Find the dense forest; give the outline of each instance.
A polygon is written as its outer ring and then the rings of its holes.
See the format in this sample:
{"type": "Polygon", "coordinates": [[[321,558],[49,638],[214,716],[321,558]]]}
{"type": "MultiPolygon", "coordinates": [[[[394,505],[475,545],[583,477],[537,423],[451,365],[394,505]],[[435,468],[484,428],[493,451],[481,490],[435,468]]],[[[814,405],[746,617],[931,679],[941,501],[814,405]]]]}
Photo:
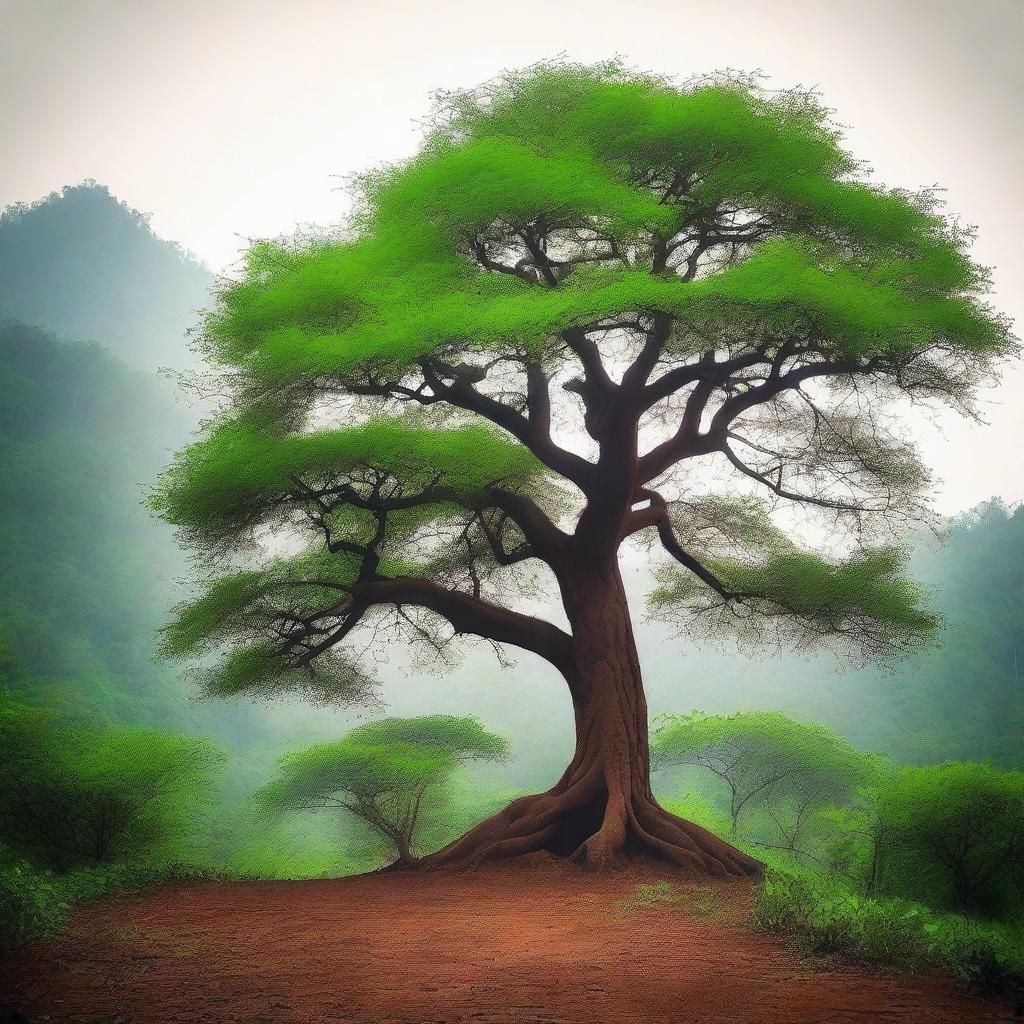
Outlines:
{"type": "Polygon", "coordinates": [[[188,426],[165,381],[131,370],[96,342],[64,342],[36,327],[10,322],[0,327],[0,495],[0,546],[4,583],[0,628],[5,638],[3,672],[10,686],[32,701],[59,700],[63,707],[92,713],[113,721],[157,720],[171,716],[184,724],[181,685],[152,656],[152,637],[183,565],[167,532],[151,521],[141,504],[143,487],[188,426]]]}

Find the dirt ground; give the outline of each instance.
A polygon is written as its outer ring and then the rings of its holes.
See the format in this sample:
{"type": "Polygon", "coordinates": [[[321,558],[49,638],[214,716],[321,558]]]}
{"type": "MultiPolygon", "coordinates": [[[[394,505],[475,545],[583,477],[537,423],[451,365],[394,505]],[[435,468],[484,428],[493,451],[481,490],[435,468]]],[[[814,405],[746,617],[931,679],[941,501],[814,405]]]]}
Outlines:
{"type": "Polygon", "coordinates": [[[69,933],[55,944],[23,949],[0,962],[0,1021],[186,1024],[385,1024],[511,1024],[515,1022],[789,1024],[980,1022],[1014,1019],[1012,1006],[962,996],[945,978],[890,975],[813,965],[786,951],[778,940],[751,932],[747,924],[749,884],[686,885],[676,903],[648,906],[630,904],[638,883],[672,876],[631,874],[598,877],[542,862],[460,876],[388,874],[329,881],[204,884],[160,889],[79,910],[69,933]]]}

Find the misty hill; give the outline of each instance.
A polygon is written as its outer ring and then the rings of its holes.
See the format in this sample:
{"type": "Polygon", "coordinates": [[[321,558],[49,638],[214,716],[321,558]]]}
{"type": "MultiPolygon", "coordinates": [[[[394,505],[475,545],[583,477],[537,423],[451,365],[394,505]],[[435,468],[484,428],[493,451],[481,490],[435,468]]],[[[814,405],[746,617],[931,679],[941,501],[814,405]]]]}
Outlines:
{"type": "Polygon", "coordinates": [[[171,536],[141,505],[144,490],[184,432],[181,412],[174,404],[168,385],[157,377],[130,370],[96,343],[63,343],[36,328],[8,322],[0,326],[0,579],[0,637],[3,641],[2,674],[15,690],[37,701],[58,692],[74,706],[117,719],[142,720],[164,716],[176,700],[167,670],[151,661],[152,635],[183,566],[171,536]]]}
{"type": "Polygon", "coordinates": [[[188,367],[196,362],[186,346],[185,331],[196,322],[196,311],[207,304],[213,276],[179,247],[154,235],[146,217],[113,197],[105,186],[87,182],[67,187],[35,203],[10,205],[0,216],[0,320],[10,319],[32,324],[66,338],[100,340],[133,367],[152,370],[161,366],[188,367]]]}

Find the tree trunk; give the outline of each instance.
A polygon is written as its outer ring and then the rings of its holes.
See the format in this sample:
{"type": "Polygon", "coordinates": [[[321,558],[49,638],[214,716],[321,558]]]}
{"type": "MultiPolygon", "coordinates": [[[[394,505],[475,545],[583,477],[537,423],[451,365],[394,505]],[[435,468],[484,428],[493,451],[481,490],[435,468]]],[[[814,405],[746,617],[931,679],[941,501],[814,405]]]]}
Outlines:
{"type": "Polygon", "coordinates": [[[576,749],[573,760],[557,784],[544,794],[522,798],[483,822],[453,844],[421,861],[427,867],[472,867],[482,862],[544,850],[598,871],[618,867],[638,858],[650,857],[689,867],[697,872],[716,875],[757,875],[762,865],[700,827],[669,814],[657,805],[651,792],[647,709],[636,646],[621,578],[615,558],[583,566],[562,581],[562,594],[576,644],[576,672],[567,678],[575,711],[576,749]]]}
{"type": "Polygon", "coordinates": [[[409,867],[415,866],[419,860],[412,854],[409,837],[397,830],[393,838],[398,855],[398,861],[401,865],[409,867]]]}

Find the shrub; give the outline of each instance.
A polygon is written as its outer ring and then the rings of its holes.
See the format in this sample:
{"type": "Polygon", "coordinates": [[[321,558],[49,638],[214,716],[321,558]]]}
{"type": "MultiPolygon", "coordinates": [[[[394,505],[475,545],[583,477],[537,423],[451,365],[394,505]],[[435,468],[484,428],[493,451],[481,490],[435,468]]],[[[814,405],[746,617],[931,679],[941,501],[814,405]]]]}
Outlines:
{"type": "Polygon", "coordinates": [[[14,859],[0,851],[0,951],[6,951],[34,941],[47,941],[57,937],[66,926],[69,913],[75,904],[98,899],[120,892],[128,892],[160,884],[194,883],[200,881],[242,880],[260,877],[254,873],[221,870],[204,865],[180,862],[144,865],[127,863],[112,863],[77,870],[62,876],[37,868],[28,862],[14,859]]]}
{"type": "Polygon", "coordinates": [[[877,797],[877,826],[880,849],[880,889],[889,893],[968,913],[1006,919],[1021,909],[1021,889],[1024,884],[1024,772],[998,770],[986,764],[954,763],[902,769],[880,787],[877,797]]]}
{"type": "Polygon", "coordinates": [[[977,922],[958,915],[936,915],[923,906],[901,899],[875,899],[855,894],[834,880],[802,872],[790,872],[771,869],[754,891],[754,925],[761,930],[790,936],[799,948],[816,955],[838,954],[869,966],[909,969],[936,967],[949,971],[963,983],[984,994],[1024,991],[1024,934],[1021,929],[977,922]]]}
{"type": "Polygon", "coordinates": [[[48,872],[41,871],[24,861],[2,858],[0,862],[0,951],[5,951],[32,941],[49,939],[60,933],[66,922],[69,903],[58,879],[48,872]]]}
{"type": "Polygon", "coordinates": [[[0,708],[0,787],[5,795],[0,807],[0,837],[20,856],[60,872],[115,860],[140,859],[152,854],[156,847],[187,832],[210,802],[215,773],[225,757],[221,751],[205,740],[138,728],[116,727],[101,729],[70,728],[55,722],[49,712],[6,701],[0,708]]]}

